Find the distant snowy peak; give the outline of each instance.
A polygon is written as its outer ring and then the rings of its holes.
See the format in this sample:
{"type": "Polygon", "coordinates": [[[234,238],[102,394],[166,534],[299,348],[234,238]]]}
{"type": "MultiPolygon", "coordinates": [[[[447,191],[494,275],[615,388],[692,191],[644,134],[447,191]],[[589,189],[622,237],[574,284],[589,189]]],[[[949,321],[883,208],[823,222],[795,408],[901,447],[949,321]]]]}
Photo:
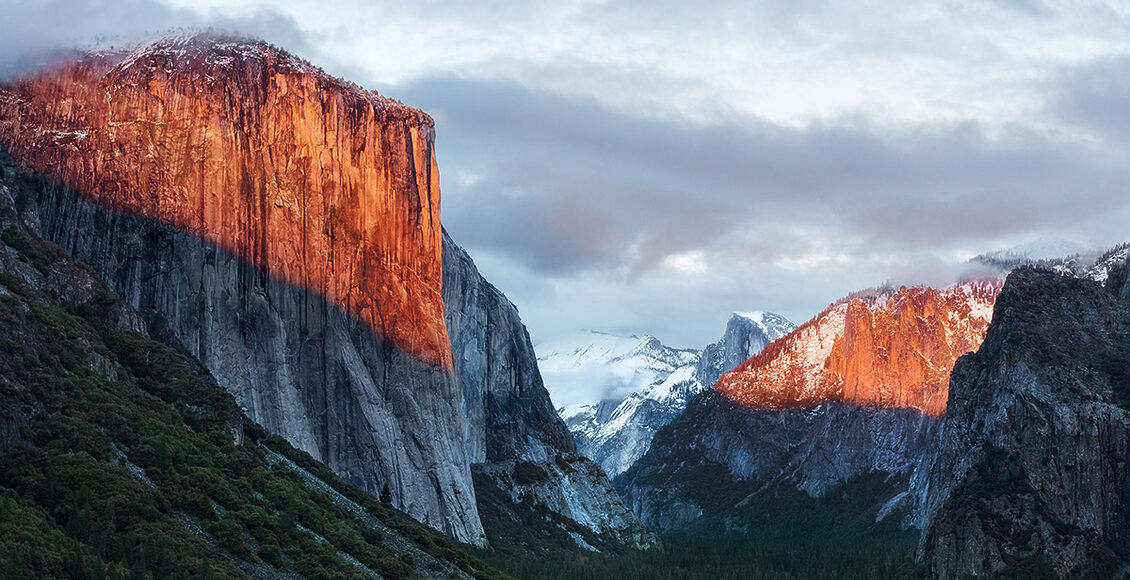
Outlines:
{"type": "Polygon", "coordinates": [[[679,367],[695,364],[700,354],[695,350],[671,348],[652,336],[622,336],[596,331],[586,331],[566,339],[535,345],[539,367],[545,384],[555,401],[571,408],[584,404],[594,404],[598,400],[622,400],[630,394],[661,383],[679,367]]]}
{"type": "Polygon", "coordinates": [[[535,348],[539,353],[538,360],[555,364],[562,363],[575,367],[641,357],[654,359],[659,366],[679,364],[696,356],[698,351],[687,349],[678,349],[666,346],[658,339],[649,335],[636,335],[624,336],[593,330],[587,330],[573,337],[539,344],[535,348]]]}
{"type": "Polygon", "coordinates": [[[1112,272],[1117,268],[1124,267],[1130,257],[1130,242],[1120,244],[1100,255],[1081,275],[1081,277],[1093,280],[1101,284],[1105,285],[1112,272]]]}
{"type": "Polygon", "coordinates": [[[626,470],[648,450],[655,432],[679,415],[694,396],[713,385],[718,377],[794,328],[790,321],[772,312],[733,313],[721,339],[702,351],[670,348],[652,336],[619,337],[604,333],[585,333],[572,341],[544,345],[538,349],[545,354],[539,360],[546,386],[562,401],[571,392],[590,392],[598,386],[601,394],[599,402],[588,401],[572,402],[557,410],[575,438],[580,452],[598,462],[611,477],[626,470]]]}
{"type": "Polygon", "coordinates": [[[970,261],[1003,268],[1011,268],[1019,265],[1033,263],[1060,263],[1069,262],[1085,253],[1086,249],[1078,243],[1069,240],[1054,238],[1043,238],[1010,248],[984,253],[974,257],[970,261]]]}
{"type": "Polygon", "coordinates": [[[776,340],[794,329],[797,326],[784,317],[775,313],[762,311],[752,311],[750,312],[735,312],[732,316],[742,318],[750,321],[760,329],[770,341],[776,340]]]}

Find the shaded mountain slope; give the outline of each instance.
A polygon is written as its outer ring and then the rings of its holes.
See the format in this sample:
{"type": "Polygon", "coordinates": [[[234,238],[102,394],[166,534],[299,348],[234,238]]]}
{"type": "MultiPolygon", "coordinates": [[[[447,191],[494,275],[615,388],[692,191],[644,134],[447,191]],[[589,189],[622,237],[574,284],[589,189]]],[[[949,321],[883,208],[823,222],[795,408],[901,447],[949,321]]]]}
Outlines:
{"type": "Polygon", "coordinates": [[[41,577],[105,578],[110,577],[407,578],[502,577],[443,537],[428,530],[334,475],[330,470],[244,417],[235,401],[165,328],[150,328],[138,314],[110,293],[91,269],[71,261],[63,249],[40,240],[18,222],[8,178],[0,184],[0,470],[0,570],[6,578],[41,577]]]}
{"type": "Polygon", "coordinates": [[[935,575],[946,579],[986,573],[1039,574],[1103,578],[1127,574],[1130,561],[1130,479],[1126,476],[1130,441],[1130,306],[1117,297],[1122,285],[1115,276],[1107,291],[1096,283],[1033,268],[1020,268],[1011,274],[997,302],[993,323],[980,350],[957,361],[951,382],[949,408],[941,428],[936,455],[922,470],[923,480],[917,486],[929,524],[922,550],[935,575]]]}
{"type": "Polygon", "coordinates": [[[486,510],[487,534],[494,544],[520,541],[551,521],[550,534],[565,534],[566,543],[617,551],[617,544],[639,548],[654,546],[655,538],[624,505],[600,467],[577,452],[573,438],[555,411],[543,383],[531,342],[515,306],[503,294],[480,275],[471,258],[444,233],[444,294],[447,320],[457,378],[462,390],[470,458],[475,474],[475,488],[480,510],[486,510]]]}
{"type": "Polygon", "coordinates": [[[699,351],[670,348],[651,336],[630,339],[592,332],[586,337],[593,342],[576,345],[545,345],[540,362],[550,373],[551,380],[558,381],[556,389],[565,390],[574,382],[586,389],[585,380],[604,380],[617,388],[609,391],[630,390],[622,399],[611,398],[595,403],[562,408],[558,410],[576,439],[581,452],[599,463],[612,478],[627,469],[649,449],[655,433],[680,414],[695,395],[713,386],[719,377],[793,329],[795,325],[779,315],[766,312],[732,313],[721,339],[699,351]]]}
{"type": "Polygon", "coordinates": [[[477,515],[464,436],[461,395],[454,378],[442,304],[442,244],[431,120],[426,115],[337,79],[265,43],[206,34],[165,38],[130,53],[94,53],[0,88],[0,138],[20,166],[46,178],[19,191],[22,212],[35,230],[93,268],[118,296],[150,318],[160,315],[169,329],[258,422],[376,495],[388,484],[395,504],[417,519],[464,541],[485,542],[477,515]]]}

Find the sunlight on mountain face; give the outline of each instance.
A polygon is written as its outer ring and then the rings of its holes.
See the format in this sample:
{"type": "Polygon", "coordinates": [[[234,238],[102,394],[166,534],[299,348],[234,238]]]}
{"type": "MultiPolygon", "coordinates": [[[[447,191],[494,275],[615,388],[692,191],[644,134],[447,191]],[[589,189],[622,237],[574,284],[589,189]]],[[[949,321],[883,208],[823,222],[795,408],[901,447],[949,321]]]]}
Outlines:
{"type": "Polygon", "coordinates": [[[1130,574],[1130,203],[1130,9],[1104,2],[856,3],[591,1],[190,0],[0,1],[6,27],[0,38],[0,576],[18,578],[426,578],[430,580],[798,578],[1120,578],[1130,574]]]}

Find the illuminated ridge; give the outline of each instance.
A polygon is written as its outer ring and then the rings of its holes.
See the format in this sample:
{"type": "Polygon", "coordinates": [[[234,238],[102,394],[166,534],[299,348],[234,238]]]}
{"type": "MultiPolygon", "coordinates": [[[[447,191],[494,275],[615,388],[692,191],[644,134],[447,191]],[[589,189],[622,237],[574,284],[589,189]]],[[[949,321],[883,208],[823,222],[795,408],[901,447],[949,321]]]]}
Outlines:
{"type": "Polygon", "coordinates": [[[993,305],[1002,285],[1000,280],[969,282],[941,290],[919,286],[861,293],[840,300],[784,337],[767,346],[762,352],[722,376],[714,388],[741,404],[754,407],[779,408],[807,406],[826,401],[843,401],[880,407],[914,408],[931,415],[943,415],[947,404],[949,375],[957,358],[980,347],[992,317],[993,305]]]}
{"type": "Polygon", "coordinates": [[[420,359],[450,369],[453,365],[443,316],[440,199],[430,116],[328,75],[309,64],[265,43],[206,34],[166,38],[131,52],[89,54],[52,71],[0,86],[0,139],[17,161],[110,209],[161,221],[227,250],[270,275],[323,296],[386,339],[420,359]]]}

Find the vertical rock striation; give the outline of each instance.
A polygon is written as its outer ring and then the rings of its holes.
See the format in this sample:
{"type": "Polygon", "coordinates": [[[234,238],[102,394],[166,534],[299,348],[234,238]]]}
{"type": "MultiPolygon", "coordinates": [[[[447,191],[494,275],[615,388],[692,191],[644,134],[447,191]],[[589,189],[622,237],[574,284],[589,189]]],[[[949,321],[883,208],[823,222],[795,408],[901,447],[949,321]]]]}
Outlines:
{"type": "Polygon", "coordinates": [[[371,492],[388,483],[396,504],[421,521],[468,542],[484,542],[471,481],[459,387],[454,377],[442,302],[442,239],[431,121],[426,115],[338,80],[266,44],[204,36],[165,39],[129,54],[94,54],[56,70],[0,88],[0,137],[18,163],[50,179],[28,194],[25,211],[42,233],[94,268],[130,305],[152,315],[210,369],[221,385],[235,394],[250,416],[371,492]]]}
{"type": "Polygon", "coordinates": [[[1000,282],[970,282],[942,290],[923,287],[903,287],[893,291],[870,291],[843,299],[721,378],[715,388],[743,405],[778,409],[836,400],[880,407],[914,408],[937,417],[945,411],[949,374],[956,358],[978,347],[990,323],[993,304],[1000,282]]]}
{"type": "Polygon", "coordinates": [[[462,390],[467,446],[475,469],[518,502],[528,499],[618,542],[644,548],[654,543],[654,538],[623,504],[606,476],[594,462],[578,454],[573,438],[553,409],[548,391],[544,387],[530,339],[515,307],[501,292],[482,277],[469,256],[444,233],[444,293],[447,322],[457,379],[462,390]]]}
{"type": "Polygon", "coordinates": [[[920,471],[915,487],[925,504],[924,517],[929,523],[921,548],[934,576],[945,579],[1010,571],[1066,577],[1110,578],[1130,573],[1130,479],[1127,466],[1130,450],[1130,305],[1117,297],[1122,285],[1114,282],[1105,291],[1099,284],[1032,268],[1020,268],[1010,275],[995,306],[994,321],[979,351],[958,361],[951,378],[949,404],[934,453],[920,471]]]}
{"type": "Polygon", "coordinates": [[[128,54],[93,54],[53,72],[15,82],[0,93],[0,137],[17,161],[116,212],[146,217],[205,240],[279,280],[318,293],[418,359],[450,369],[451,361],[443,319],[438,173],[433,150],[433,124],[428,115],[329,76],[286,53],[261,43],[203,35],[165,39],[128,54]]]}

